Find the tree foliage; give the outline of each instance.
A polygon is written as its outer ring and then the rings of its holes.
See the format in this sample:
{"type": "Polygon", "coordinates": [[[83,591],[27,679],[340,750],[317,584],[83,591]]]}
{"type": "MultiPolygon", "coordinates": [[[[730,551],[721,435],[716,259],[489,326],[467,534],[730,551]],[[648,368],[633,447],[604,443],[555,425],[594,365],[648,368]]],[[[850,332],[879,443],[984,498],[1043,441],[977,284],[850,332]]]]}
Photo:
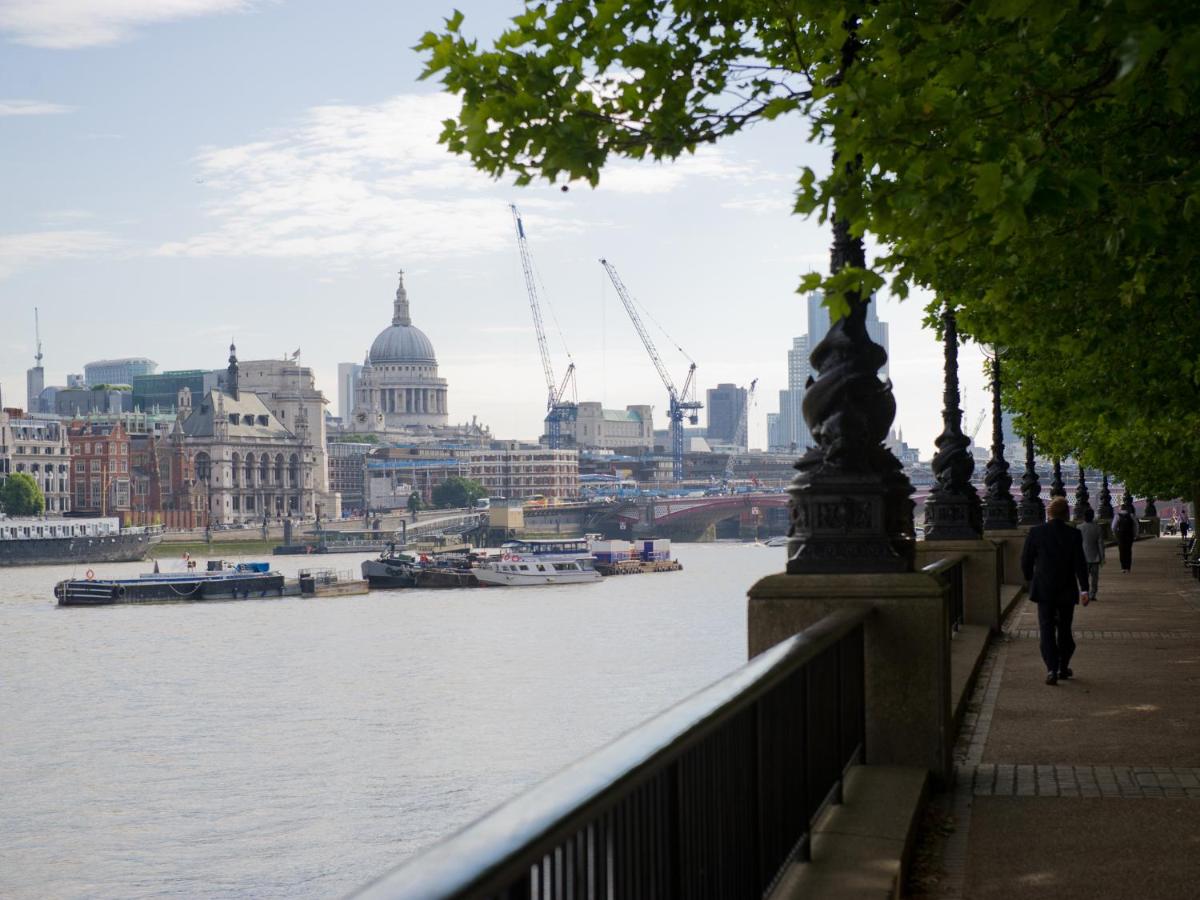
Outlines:
{"type": "Polygon", "coordinates": [[[1009,349],[1005,398],[1043,448],[1113,472],[1146,492],[1174,494],[1200,480],[1200,307],[1197,301],[1200,172],[1200,6],[1129,0],[927,0],[876,0],[839,6],[813,0],[531,0],[489,49],[465,36],[458,12],[417,45],[427,56],[427,72],[463,98],[461,113],[444,124],[442,141],[494,176],[599,182],[610,157],[671,159],[781,114],[807,117],[814,140],[827,143],[844,162],[821,174],[804,168],[796,184],[795,211],[828,220],[835,206],[855,235],[873,235],[883,249],[868,265],[801,278],[801,290],[823,289],[834,316],[845,311],[847,294],[889,284],[899,297],[919,286],[957,308],[963,333],[1009,349]]]}
{"type": "Polygon", "coordinates": [[[486,491],[482,484],[474,480],[458,476],[451,476],[433,489],[431,498],[434,505],[440,508],[459,508],[472,506],[477,499],[486,495],[486,491]]]}
{"type": "Polygon", "coordinates": [[[45,510],[45,496],[35,479],[25,472],[10,473],[0,486],[0,507],[9,516],[24,516],[39,515],[45,510]]]}
{"type": "Polygon", "coordinates": [[[410,513],[415,514],[421,510],[422,506],[421,495],[414,490],[409,494],[406,506],[410,513]]]}

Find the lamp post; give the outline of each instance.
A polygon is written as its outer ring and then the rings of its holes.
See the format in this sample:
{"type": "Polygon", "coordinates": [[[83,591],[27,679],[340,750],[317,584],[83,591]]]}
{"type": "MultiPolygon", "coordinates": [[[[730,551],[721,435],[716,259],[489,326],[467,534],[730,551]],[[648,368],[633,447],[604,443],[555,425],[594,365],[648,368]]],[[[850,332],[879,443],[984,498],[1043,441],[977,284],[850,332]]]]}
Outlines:
{"type": "Polygon", "coordinates": [[[1056,456],[1053,463],[1053,473],[1050,488],[1050,497],[1066,497],[1066,493],[1062,475],[1061,463],[1061,459],[1056,456]]]}
{"type": "MultiPolygon", "coordinates": [[[[882,347],[872,341],[865,327],[869,298],[851,293],[849,313],[833,323],[825,338],[811,352],[811,365],[819,373],[806,389],[802,409],[815,443],[794,465],[798,472],[789,486],[791,522],[787,570],[789,574],[856,572],[911,572],[913,551],[912,488],[898,460],[883,444],[896,412],[891,382],[879,380],[878,371],[888,359],[882,347]]],[[[835,273],[847,266],[865,267],[865,256],[861,239],[851,236],[847,220],[835,218],[831,269],[835,273]]]]}
{"type": "Polygon", "coordinates": [[[1114,510],[1112,504],[1112,496],[1109,487],[1108,475],[1105,471],[1102,475],[1101,489],[1099,497],[1100,504],[1097,514],[1100,519],[1105,522],[1110,522],[1114,514],[1114,510]]]}
{"type": "Polygon", "coordinates": [[[1086,511],[1090,509],[1089,494],[1086,482],[1086,476],[1084,467],[1080,463],[1079,470],[1078,484],[1075,493],[1075,501],[1074,518],[1080,521],[1084,521],[1086,511]]]}
{"type": "Polygon", "coordinates": [[[932,462],[932,471],[936,482],[925,504],[925,536],[927,540],[979,539],[982,533],[982,512],[980,499],[970,480],[974,469],[974,461],[967,449],[971,441],[961,431],[961,413],[957,364],[957,326],[954,311],[947,305],[942,314],[944,354],[943,430],[935,442],[937,450],[932,462]]]}
{"type": "Polygon", "coordinates": [[[1041,486],[1035,463],[1035,449],[1033,436],[1030,432],[1025,439],[1026,459],[1025,468],[1021,482],[1022,499],[1019,508],[1019,525],[1037,525],[1045,522],[1045,515],[1044,504],[1040,497],[1041,486]]]}
{"type": "Polygon", "coordinates": [[[1001,357],[1004,351],[999,346],[993,346],[989,359],[991,364],[991,375],[993,432],[990,458],[987,462],[984,479],[986,487],[983,515],[983,527],[985,531],[1011,530],[1016,527],[1018,519],[1017,506],[1011,494],[1012,479],[1009,473],[1009,465],[1004,457],[1003,418],[1001,403],[1001,357]]]}

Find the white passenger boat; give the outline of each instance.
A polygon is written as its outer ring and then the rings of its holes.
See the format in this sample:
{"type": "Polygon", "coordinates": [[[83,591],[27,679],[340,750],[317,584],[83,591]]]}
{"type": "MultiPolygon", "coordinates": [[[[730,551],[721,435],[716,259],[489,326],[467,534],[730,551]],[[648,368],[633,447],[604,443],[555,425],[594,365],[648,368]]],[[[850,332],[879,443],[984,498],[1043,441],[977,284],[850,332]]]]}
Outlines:
{"type": "Polygon", "coordinates": [[[486,563],[474,570],[475,577],[483,585],[541,585],[600,581],[602,577],[594,566],[594,559],[585,540],[525,540],[506,543],[502,545],[500,558],[486,563]]]}

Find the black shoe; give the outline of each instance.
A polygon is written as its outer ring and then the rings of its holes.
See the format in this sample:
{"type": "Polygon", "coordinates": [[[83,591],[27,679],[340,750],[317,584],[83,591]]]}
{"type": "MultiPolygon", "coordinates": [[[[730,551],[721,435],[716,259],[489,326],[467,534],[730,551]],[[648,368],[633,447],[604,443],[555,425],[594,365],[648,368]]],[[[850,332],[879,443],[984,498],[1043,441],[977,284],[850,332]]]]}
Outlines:
{"type": "Polygon", "coordinates": [[[1059,671],[1058,676],[1058,680],[1067,680],[1073,677],[1073,670],[1068,667],[1059,671]]]}
{"type": "Polygon", "coordinates": [[[1054,686],[1058,684],[1058,679],[1059,677],[1057,673],[1053,671],[1049,671],[1046,677],[1045,683],[1048,685],[1054,686]]]}

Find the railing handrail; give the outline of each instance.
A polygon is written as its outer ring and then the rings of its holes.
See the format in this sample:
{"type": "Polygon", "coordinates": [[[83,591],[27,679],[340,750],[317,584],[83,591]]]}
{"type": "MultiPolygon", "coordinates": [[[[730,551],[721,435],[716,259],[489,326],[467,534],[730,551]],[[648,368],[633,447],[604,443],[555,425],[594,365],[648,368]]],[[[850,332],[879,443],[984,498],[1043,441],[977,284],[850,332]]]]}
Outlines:
{"type": "Polygon", "coordinates": [[[553,848],[557,841],[586,824],[596,811],[647,776],[659,763],[684,752],[863,623],[871,611],[867,606],[835,611],[808,628],[755,657],[745,665],[584,757],[376,879],[353,895],[357,898],[392,898],[396,900],[429,900],[465,894],[487,894],[528,870],[531,859],[553,848]]]}
{"type": "Polygon", "coordinates": [[[966,555],[961,554],[952,554],[934,561],[921,569],[922,573],[933,576],[937,576],[947,571],[957,565],[965,561],[966,555]]]}

